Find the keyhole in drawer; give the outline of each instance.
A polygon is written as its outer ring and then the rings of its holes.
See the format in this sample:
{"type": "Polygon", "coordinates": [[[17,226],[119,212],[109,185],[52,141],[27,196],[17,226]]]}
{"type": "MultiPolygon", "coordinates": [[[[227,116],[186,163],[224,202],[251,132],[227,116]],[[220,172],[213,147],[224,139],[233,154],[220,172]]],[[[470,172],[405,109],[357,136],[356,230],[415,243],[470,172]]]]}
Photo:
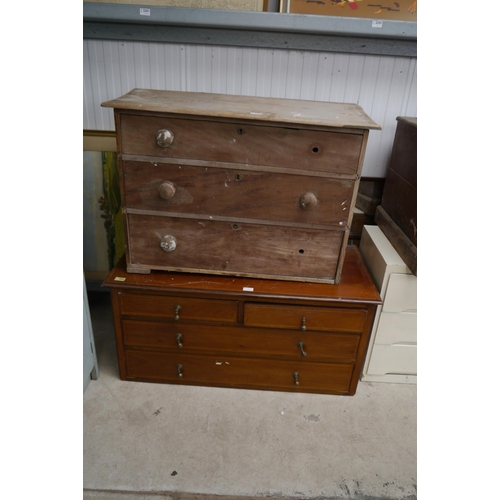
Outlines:
{"type": "Polygon", "coordinates": [[[240,173],[236,173],[238,174],[235,174],[235,179],[236,181],[240,181],[242,179],[242,175],[240,173]]]}
{"type": "Polygon", "coordinates": [[[243,134],[243,130],[242,128],[238,128],[237,131],[238,134],[241,135],[243,134]]]}
{"type": "Polygon", "coordinates": [[[239,224],[235,223],[233,225],[232,223],[232,228],[233,230],[237,230],[241,228],[240,227],[239,224]]]}
{"type": "Polygon", "coordinates": [[[299,253],[302,254],[304,254],[304,249],[299,249],[299,253]]]}
{"type": "Polygon", "coordinates": [[[319,152],[319,148],[315,146],[315,147],[312,148],[312,152],[315,154],[319,152]]]}

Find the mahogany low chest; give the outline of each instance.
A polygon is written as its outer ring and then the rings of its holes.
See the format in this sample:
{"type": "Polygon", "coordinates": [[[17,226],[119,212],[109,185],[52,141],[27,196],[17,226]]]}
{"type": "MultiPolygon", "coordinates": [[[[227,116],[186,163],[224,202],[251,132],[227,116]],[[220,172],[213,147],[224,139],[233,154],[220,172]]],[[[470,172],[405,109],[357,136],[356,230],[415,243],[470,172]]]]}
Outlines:
{"type": "Polygon", "coordinates": [[[360,106],[353,104],[186,92],[134,89],[126,95],[101,104],[114,109],[126,243],[126,268],[128,273],[149,273],[153,270],[162,270],[301,281],[340,283],[343,264],[369,131],[381,128],[367,116],[360,106]]]}
{"type": "Polygon", "coordinates": [[[343,279],[341,285],[174,272],[153,271],[149,274],[128,273],[124,258],[102,284],[111,290],[120,376],[124,380],[237,388],[348,395],[355,394],[369,339],[376,306],[382,303],[356,246],[348,246],[346,250],[343,279]]]}

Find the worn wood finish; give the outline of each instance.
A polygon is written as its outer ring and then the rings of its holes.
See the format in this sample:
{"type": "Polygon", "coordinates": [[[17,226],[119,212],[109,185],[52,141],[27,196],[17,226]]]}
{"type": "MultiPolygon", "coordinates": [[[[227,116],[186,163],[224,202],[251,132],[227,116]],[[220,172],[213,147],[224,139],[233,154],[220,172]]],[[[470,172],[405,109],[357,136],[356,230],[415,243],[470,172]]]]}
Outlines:
{"type": "Polygon", "coordinates": [[[124,258],[102,284],[111,289],[120,375],[123,380],[239,388],[348,395],[355,394],[371,330],[375,307],[381,303],[379,295],[363,263],[358,249],[350,246],[346,254],[344,277],[340,285],[170,272],[154,271],[149,275],[127,273],[124,258]]]}
{"type": "Polygon", "coordinates": [[[123,161],[126,203],[127,208],[165,212],[227,217],[229,221],[234,217],[317,225],[317,224],[343,228],[347,225],[353,187],[353,181],[300,175],[292,175],[250,170],[234,170],[226,168],[209,168],[196,166],[123,161]]]}
{"type": "Polygon", "coordinates": [[[154,215],[142,215],[130,214],[128,218],[128,231],[135,236],[129,239],[129,256],[128,271],[133,268],[168,269],[188,272],[195,270],[199,272],[243,276],[256,276],[284,279],[310,279],[330,281],[337,267],[339,251],[344,233],[341,231],[266,225],[258,221],[248,222],[235,219],[229,220],[216,220],[212,216],[204,218],[163,217],[154,215]],[[163,238],[170,235],[176,239],[175,249],[168,251],[163,250],[160,244],[163,238]],[[274,267],[270,269],[270,262],[274,267]]]}
{"type": "Polygon", "coordinates": [[[136,89],[125,96],[102,104],[115,109],[126,245],[127,269],[129,273],[149,273],[152,269],[301,281],[339,283],[368,136],[368,129],[380,128],[356,105],[210,94],[136,89]]]}
{"type": "Polygon", "coordinates": [[[267,98],[221,94],[174,91],[162,91],[147,89],[134,89],[121,97],[101,104],[105,107],[134,111],[150,111],[160,113],[170,113],[175,114],[250,120],[271,123],[275,122],[328,127],[340,127],[366,129],[380,129],[379,125],[374,122],[363,110],[359,105],[346,103],[337,103],[276,98],[271,99],[267,98]]]}
{"type": "Polygon", "coordinates": [[[122,153],[173,158],[198,159],[213,161],[280,167],[284,166],[294,169],[308,169],[356,176],[357,165],[363,138],[362,133],[352,134],[304,130],[239,123],[225,123],[196,119],[176,119],[165,116],[122,115],[121,130],[123,146],[122,153]],[[157,144],[156,138],[159,130],[171,130],[174,138],[170,147],[162,147],[157,144]]]}

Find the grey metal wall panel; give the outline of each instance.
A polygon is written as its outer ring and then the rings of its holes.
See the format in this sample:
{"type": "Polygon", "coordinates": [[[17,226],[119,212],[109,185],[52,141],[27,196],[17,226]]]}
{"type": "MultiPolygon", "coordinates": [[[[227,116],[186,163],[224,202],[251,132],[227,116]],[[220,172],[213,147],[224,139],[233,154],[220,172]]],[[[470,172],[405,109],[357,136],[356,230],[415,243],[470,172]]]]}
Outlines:
{"type": "Polygon", "coordinates": [[[416,88],[417,66],[416,58],[291,50],[166,43],[128,42],[124,41],[83,39],[83,77],[83,128],[94,130],[114,130],[112,110],[100,107],[100,103],[120,96],[136,87],[172,90],[207,92],[325,101],[352,102],[361,105],[371,118],[382,126],[382,131],[371,131],[366,154],[363,176],[384,178],[392,148],[397,116],[417,116],[416,88]]]}

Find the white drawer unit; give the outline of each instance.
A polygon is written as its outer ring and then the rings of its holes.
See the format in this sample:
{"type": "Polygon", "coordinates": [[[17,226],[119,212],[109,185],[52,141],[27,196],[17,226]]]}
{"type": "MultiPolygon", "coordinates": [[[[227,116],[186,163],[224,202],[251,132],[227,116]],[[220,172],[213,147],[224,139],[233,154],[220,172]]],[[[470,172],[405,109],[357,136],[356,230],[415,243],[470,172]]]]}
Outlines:
{"type": "Polygon", "coordinates": [[[410,270],[378,226],[364,226],[360,243],[360,250],[366,265],[373,278],[384,304],[377,307],[372,333],[362,374],[362,381],[400,383],[417,383],[417,278],[410,270]]]}

